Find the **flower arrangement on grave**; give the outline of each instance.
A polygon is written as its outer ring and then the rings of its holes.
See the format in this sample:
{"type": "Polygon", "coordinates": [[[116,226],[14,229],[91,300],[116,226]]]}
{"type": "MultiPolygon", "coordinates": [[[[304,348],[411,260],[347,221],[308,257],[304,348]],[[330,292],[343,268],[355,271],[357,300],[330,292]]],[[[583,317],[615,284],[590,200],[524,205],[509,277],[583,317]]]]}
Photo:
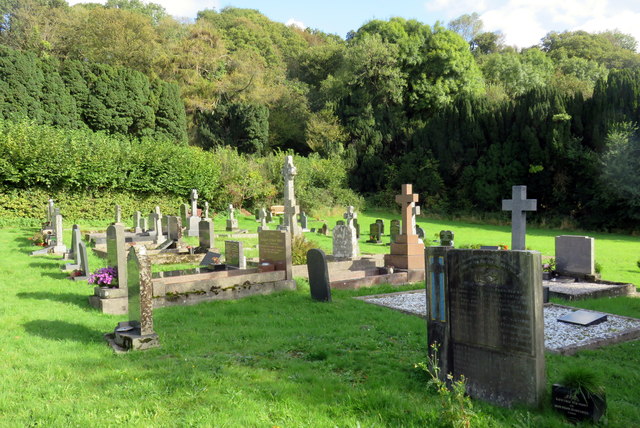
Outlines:
{"type": "Polygon", "coordinates": [[[71,271],[70,276],[71,278],[75,277],[79,277],[84,275],[84,273],[83,271],[79,269],[74,269],[76,270],[71,271]]]}
{"type": "Polygon", "coordinates": [[[500,250],[508,250],[508,246],[505,244],[499,244],[498,246],[500,250]]]}
{"type": "Polygon", "coordinates": [[[94,273],[90,275],[88,279],[88,283],[102,287],[114,288],[118,288],[118,274],[117,267],[106,267],[97,269],[94,273]]]}
{"type": "Polygon", "coordinates": [[[552,258],[548,260],[542,265],[543,271],[544,272],[554,272],[556,269],[556,262],[554,258],[552,258]]]}
{"type": "Polygon", "coordinates": [[[36,232],[33,236],[29,238],[27,238],[33,242],[33,245],[40,246],[46,246],[45,237],[43,233],[41,232],[36,232]]]}

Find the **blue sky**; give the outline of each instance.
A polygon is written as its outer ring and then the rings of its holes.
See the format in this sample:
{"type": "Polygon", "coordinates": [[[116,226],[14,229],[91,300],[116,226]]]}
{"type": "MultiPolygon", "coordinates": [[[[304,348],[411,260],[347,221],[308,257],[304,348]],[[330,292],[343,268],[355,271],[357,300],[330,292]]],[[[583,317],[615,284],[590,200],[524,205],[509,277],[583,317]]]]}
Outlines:
{"type": "MultiPolygon", "coordinates": [[[[349,30],[356,30],[364,23],[372,19],[387,19],[395,15],[433,25],[437,20],[445,24],[463,14],[475,12],[479,13],[486,31],[500,31],[505,35],[507,44],[525,47],[537,44],[548,31],[581,30],[592,32],[616,29],[631,34],[640,42],[640,1],[636,0],[399,0],[395,1],[381,0],[325,0],[321,1],[279,0],[157,0],[153,2],[163,5],[169,14],[179,17],[194,18],[200,9],[219,9],[228,6],[257,9],[274,21],[319,29],[325,32],[337,34],[344,38],[349,30]]],[[[70,0],[70,4],[83,2],[79,0],[70,0]]]]}

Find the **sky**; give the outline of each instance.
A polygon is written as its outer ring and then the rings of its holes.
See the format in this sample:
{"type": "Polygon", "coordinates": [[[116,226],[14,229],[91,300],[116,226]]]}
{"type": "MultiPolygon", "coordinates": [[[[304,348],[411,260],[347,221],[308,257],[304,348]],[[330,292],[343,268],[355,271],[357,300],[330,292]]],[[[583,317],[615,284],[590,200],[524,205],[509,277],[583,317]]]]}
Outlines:
{"type": "MultiPolygon", "coordinates": [[[[505,35],[506,43],[522,48],[537,44],[549,31],[581,30],[596,32],[616,29],[632,35],[640,42],[640,1],[636,0],[395,0],[324,0],[320,1],[282,0],[155,0],[154,3],[161,4],[169,14],[178,17],[195,18],[198,11],[206,9],[219,10],[227,6],[256,9],[274,21],[317,29],[344,37],[351,30],[356,30],[363,24],[372,19],[388,19],[395,16],[416,20],[431,25],[438,21],[445,25],[450,21],[464,14],[478,13],[484,24],[483,31],[500,31],[505,35]]],[[[69,4],[81,3],[82,0],[70,0],[69,4]]],[[[104,0],[84,0],[103,3],[104,0]]]]}

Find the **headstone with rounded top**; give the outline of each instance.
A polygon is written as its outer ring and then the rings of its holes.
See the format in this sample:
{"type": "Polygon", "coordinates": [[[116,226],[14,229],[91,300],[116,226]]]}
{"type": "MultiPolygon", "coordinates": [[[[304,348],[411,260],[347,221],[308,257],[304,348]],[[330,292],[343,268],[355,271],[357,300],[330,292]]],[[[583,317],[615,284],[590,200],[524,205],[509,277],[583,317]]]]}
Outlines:
{"type": "Polygon", "coordinates": [[[331,292],[327,262],[325,252],[320,249],[310,249],[307,253],[307,267],[312,300],[330,302],[331,300],[331,292]]]}

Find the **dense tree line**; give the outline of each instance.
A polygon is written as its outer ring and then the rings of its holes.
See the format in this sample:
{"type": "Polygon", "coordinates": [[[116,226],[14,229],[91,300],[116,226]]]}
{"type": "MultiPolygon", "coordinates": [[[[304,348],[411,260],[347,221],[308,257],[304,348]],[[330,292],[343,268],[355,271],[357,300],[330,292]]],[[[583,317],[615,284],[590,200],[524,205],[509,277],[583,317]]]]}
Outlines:
{"type": "Polygon", "coordinates": [[[180,22],[167,15],[161,6],[136,0],[108,0],[105,6],[89,3],[69,7],[64,0],[0,0],[0,40],[3,56],[14,56],[21,61],[3,63],[4,78],[25,84],[4,85],[0,110],[5,117],[20,113],[42,123],[99,130],[141,137],[163,135],[178,141],[185,140],[183,114],[190,144],[209,150],[228,145],[243,153],[265,156],[282,149],[337,160],[348,169],[351,188],[365,194],[392,195],[402,182],[412,181],[428,208],[445,211],[472,210],[494,211],[513,184],[527,184],[545,215],[569,216],[590,227],[635,228],[640,217],[639,191],[629,174],[640,167],[637,146],[640,54],[635,38],[617,31],[548,33],[537,45],[522,49],[506,46],[502,34],[484,31],[478,14],[463,15],[445,27],[401,18],[371,21],[342,38],[311,29],[302,30],[273,22],[255,10],[231,8],[200,11],[195,22],[180,22]],[[179,93],[185,109],[174,102],[179,93]]]}

